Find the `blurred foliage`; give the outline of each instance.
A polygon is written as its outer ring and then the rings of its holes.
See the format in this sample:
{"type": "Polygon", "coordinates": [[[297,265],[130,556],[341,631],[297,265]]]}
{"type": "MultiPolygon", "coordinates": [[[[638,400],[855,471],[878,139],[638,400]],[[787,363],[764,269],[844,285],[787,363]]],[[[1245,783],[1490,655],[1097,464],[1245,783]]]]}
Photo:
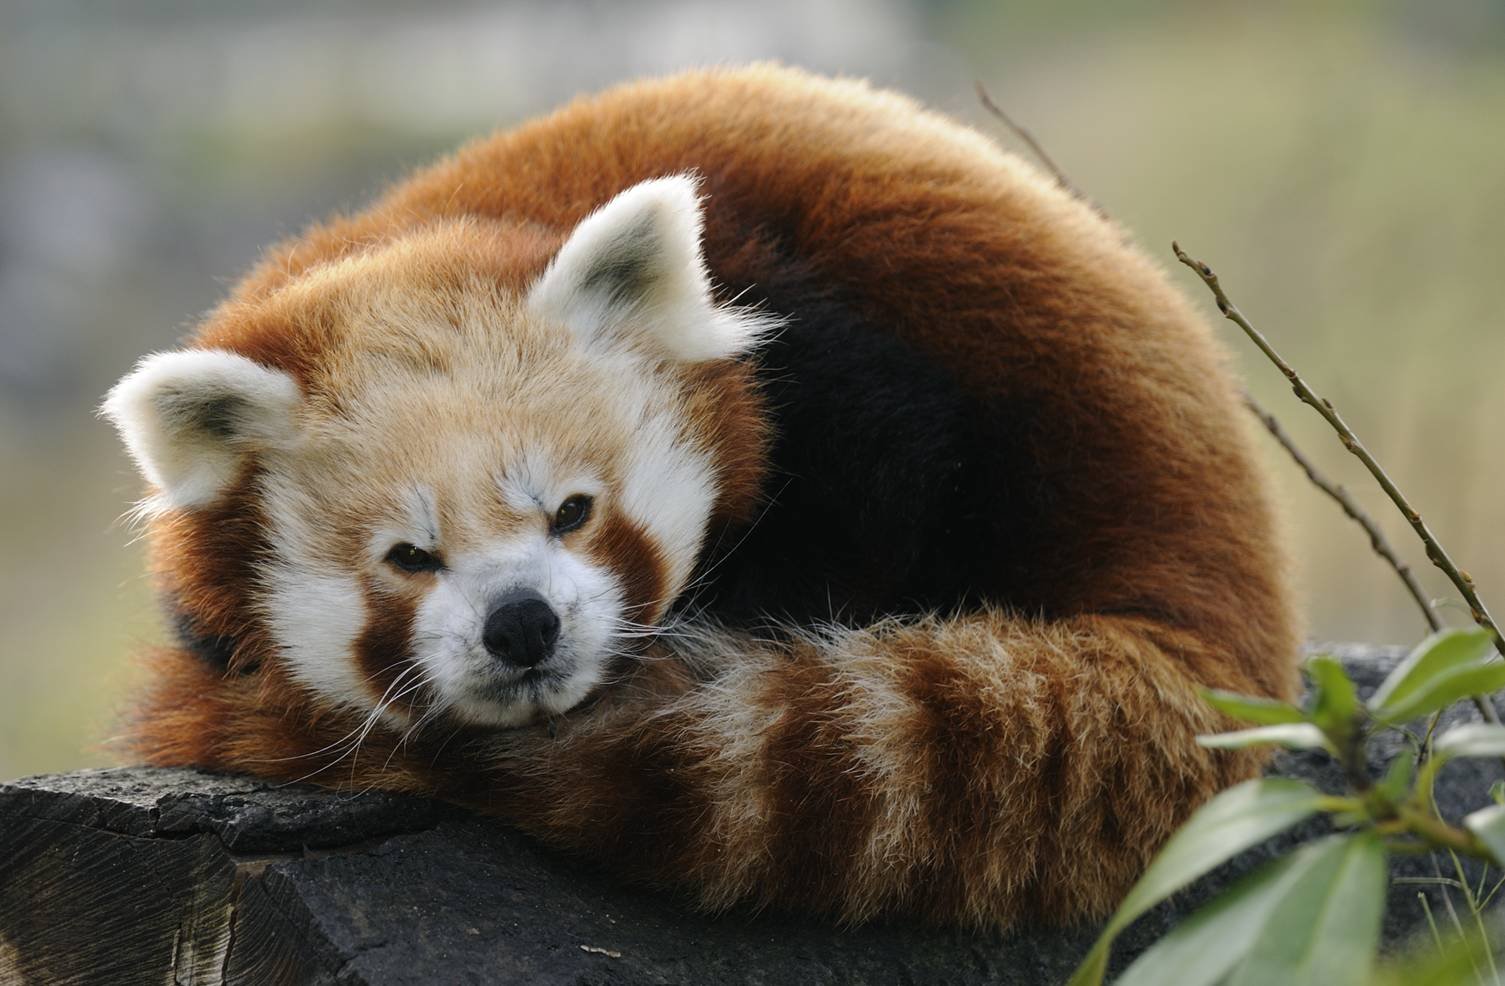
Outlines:
{"type": "MultiPolygon", "coordinates": [[[[1498,230],[1505,216],[1505,6],[1490,0],[1244,4],[1175,2],[1035,4],[877,0],[722,2],[335,3],[323,5],[136,0],[104,6],[77,0],[0,0],[0,531],[8,548],[0,584],[0,778],[99,762],[130,681],[129,653],[161,637],[139,546],[115,520],[139,491],[131,470],[91,408],[138,354],[170,345],[267,243],[332,210],[357,206],[390,180],[459,141],[622,78],[699,63],[770,57],[897,86],[996,133],[970,93],[975,78],[1034,132],[1075,181],[1166,263],[1172,236],[1237,282],[1243,308],[1337,405],[1483,587],[1505,585],[1502,485],[1505,343],[1495,295],[1505,253],[1498,230]]],[[[1411,640],[1418,628],[1398,585],[1348,524],[1271,448],[1295,530],[1294,551],[1317,638],[1411,640]]],[[[1252,389],[1324,466],[1358,493],[1399,545],[1410,540],[1314,415],[1291,401],[1275,373],[1229,334],[1252,389]]],[[[1442,596],[1445,583],[1423,571],[1427,588],[1442,596]]],[[[1201,305],[1200,286],[1174,272],[1201,305]]]]}
{"type": "Polygon", "coordinates": [[[1390,853],[1448,853],[1459,879],[1435,881],[1445,895],[1455,883],[1473,923],[1465,926],[1449,896],[1447,910],[1455,920],[1447,943],[1440,935],[1386,970],[1386,981],[1421,984],[1500,983],[1483,914],[1505,881],[1494,879],[1488,867],[1505,868],[1505,808],[1496,792],[1475,791],[1479,807],[1458,820],[1442,817],[1433,790],[1438,772],[1450,759],[1505,756],[1505,727],[1495,722],[1465,722],[1434,738],[1434,731],[1447,707],[1464,698],[1483,699],[1505,687],[1505,670],[1494,634],[1479,627],[1434,633],[1411,652],[1364,703],[1340,661],[1320,656],[1307,663],[1308,693],[1305,708],[1265,698],[1210,691],[1203,695],[1217,710],[1254,727],[1197,737],[1202,746],[1221,748],[1277,746],[1298,750],[1323,749],[1345,767],[1346,794],[1326,794],[1305,780],[1274,776],[1246,781],[1209,800],[1168,840],[1114,913],[1070,980],[1070,986],[1103,986],[1113,941],[1135,918],[1240,853],[1320,812],[1328,814],[1336,833],[1297,845],[1230,886],[1147,949],[1115,981],[1116,986],[1287,986],[1294,983],[1357,986],[1374,983],[1390,853]],[[1405,736],[1377,783],[1371,772],[1370,741],[1389,729],[1405,736]],[[1486,863],[1475,892],[1460,867],[1460,855],[1486,863]],[[1406,727],[1430,716],[1423,740],[1406,727]]]}

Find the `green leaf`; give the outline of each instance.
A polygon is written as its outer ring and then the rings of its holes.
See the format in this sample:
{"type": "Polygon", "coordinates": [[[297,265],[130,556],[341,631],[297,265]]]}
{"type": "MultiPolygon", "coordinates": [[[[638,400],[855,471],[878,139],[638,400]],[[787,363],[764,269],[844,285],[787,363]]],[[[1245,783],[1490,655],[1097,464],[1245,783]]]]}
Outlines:
{"type": "Polygon", "coordinates": [[[1387,767],[1385,776],[1377,786],[1379,792],[1395,804],[1406,800],[1415,779],[1417,763],[1414,757],[1406,752],[1395,756],[1387,767]]]}
{"type": "Polygon", "coordinates": [[[1505,805],[1496,804],[1473,812],[1463,819],[1463,825],[1479,839],[1493,856],[1496,865],[1505,867],[1505,805]]]}
{"type": "Polygon", "coordinates": [[[1331,736],[1344,737],[1351,735],[1355,727],[1360,707],[1355,686],[1340,662],[1331,657],[1319,656],[1307,662],[1306,669],[1312,683],[1314,698],[1311,720],[1331,736]]]}
{"type": "Polygon", "coordinates": [[[1489,792],[1491,799],[1498,804],[1505,804],[1505,780],[1498,780],[1491,785],[1489,792]]]}
{"type": "Polygon", "coordinates": [[[1386,876],[1384,849],[1373,835],[1331,837],[1305,847],[1249,875],[1180,924],[1135,961],[1114,986],[1214,986],[1233,973],[1231,982],[1249,984],[1321,983],[1325,986],[1365,983],[1377,942],[1386,876]]]}
{"type": "Polygon", "coordinates": [[[1242,961],[1227,982],[1229,986],[1267,986],[1271,984],[1306,983],[1328,986],[1368,986],[1379,937],[1388,874],[1385,849],[1375,833],[1332,836],[1302,849],[1281,882],[1286,890],[1259,930],[1242,961]]]}
{"type": "Polygon", "coordinates": [[[1288,889],[1285,878],[1299,857],[1296,853],[1278,859],[1243,878],[1193,914],[1182,920],[1167,934],[1134,961],[1113,986],[1208,986],[1219,982],[1248,951],[1273,908],[1277,906],[1288,889]]]}
{"type": "Polygon", "coordinates": [[[1291,749],[1307,749],[1324,748],[1331,751],[1332,747],[1322,730],[1310,723],[1291,723],[1279,725],[1266,726],[1226,733],[1198,735],[1195,742],[1204,747],[1238,749],[1261,745],[1276,744],[1291,749]]]}
{"type": "Polygon", "coordinates": [[[1073,974],[1067,986],[1102,986],[1106,973],[1111,945],[1111,937],[1100,937],[1086,957],[1073,974]]]}
{"type": "Polygon", "coordinates": [[[1114,937],[1146,910],[1236,854],[1309,817],[1318,810],[1324,796],[1307,784],[1286,778],[1267,778],[1248,781],[1222,792],[1204,805],[1172,836],[1111,917],[1100,936],[1071,979],[1071,986],[1096,986],[1102,982],[1114,937]]]}
{"type": "Polygon", "coordinates": [[[1455,668],[1428,681],[1425,686],[1398,702],[1378,710],[1375,716],[1386,725],[1409,721],[1443,708],[1462,698],[1477,695],[1487,695],[1505,688],[1505,661],[1492,660],[1488,663],[1455,668]]]}
{"type": "Polygon", "coordinates": [[[1375,715],[1393,721],[1404,721],[1381,711],[1401,706],[1440,677],[1460,669],[1478,664],[1489,654],[1493,641],[1492,636],[1480,627],[1469,630],[1447,630],[1434,633],[1421,643],[1387,677],[1369,701],[1368,706],[1375,715]]]}
{"type": "Polygon", "coordinates": [[[1264,697],[1250,696],[1214,689],[1204,689],[1200,692],[1206,702],[1234,719],[1262,725],[1273,725],[1304,722],[1307,718],[1301,710],[1289,703],[1264,697]]]}
{"type": "Polygon", "coordinates": [[[1471,723],[1455,727],[1442,734],[1434,741],[1433,750],[1435,756],[1446,757],[1476,757],[1505,755],[1505,726],[1482,723],[1471,723]]]}

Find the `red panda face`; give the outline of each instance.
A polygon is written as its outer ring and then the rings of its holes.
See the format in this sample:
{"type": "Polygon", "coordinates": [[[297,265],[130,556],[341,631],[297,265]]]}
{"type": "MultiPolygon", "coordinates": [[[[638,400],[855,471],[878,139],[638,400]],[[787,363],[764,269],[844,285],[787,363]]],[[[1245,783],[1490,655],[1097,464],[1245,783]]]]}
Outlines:
{"type": "Polygon", "coordinates": [[[754,315],[713,305],[700,255],[698,206],[691,181],[679,177],[636,185],[580,224],[540,278],[518,295],[466,264],[468,228],[462,223],[409,234],[384,247],[307,273],[269,300],[296,367],[280,368],[225,349],[198,349],[149,357],[113,390],[105,406],[155,491],[149,510],[165,515],[231,508],[257,518],[262,548],[249,576],[234,586],[243,620],[255,622],[288,676],[326,701],[401,722],[432,714],[482,726],[511,726],[570,709],[608,681],[615,659],[663,615],[694,569],[719,488],[708,436],[686,408],[696,367],[741,353],[767,325],[754,315]]]}
{"type": "MultiPolygon", "coordinates": [[[[315,400],[306,405],[294,445],[264,458],[259,486],[275,561],[266,570],[259,611],[295,673],[327,695],[366,695],[397,704],[427,688],[442,698],[455,716],[484,725],[512,725],[540,712],[565,712],[602,682],[616,650],[660,618],[691,572],[716,493],[716,480],[698,434],[682,419],[676,370],[629,350],[583,344],[566,329],[514,306],[485,304],[453,325],[408,303],[401,319],[406,338],[420,338],[423,355],[364,352],[341,365],[342,380],[315,382],[317,390],[338,392],[338,406],[315,400]],[[535,600],[529,619],[506,614],[519,597],[535,600]]],[[[367,332],[394,333],[368,310],[363,319],[367,332]]]]}

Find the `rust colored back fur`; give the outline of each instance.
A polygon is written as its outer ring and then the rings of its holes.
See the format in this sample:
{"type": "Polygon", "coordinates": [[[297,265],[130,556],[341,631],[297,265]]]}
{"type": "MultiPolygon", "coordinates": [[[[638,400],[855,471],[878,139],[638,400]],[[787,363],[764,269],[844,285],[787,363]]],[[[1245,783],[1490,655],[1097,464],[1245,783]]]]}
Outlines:
{"type": "MultiPolygon", "coordinates": [[[[179,649],[153,654],[154,684],[140,711],[136,746],[154,764],[193,763],[286,778],[434,793],[507,818],[543,839],[717,908],[745,901],[799,907],[854,920],[897,911],[943,921],[997,925],[1023,918],[1075,920],[1110,908],[1165,838],[1212,792],[1259,769],[1257,755],[1200,750],[1191,737],[1224,724],[1196,696],[1204,685],[1288,698],[1296,691],[1296,633],[1279,540],[1232,378],[1204,323],[1120,232],[988,140],[894,95],[770,66],[694,73],[628,85],[475,144],[398,185],[366,212],[318,227],[270,252],[207,322],[195,343],[231,349],[305,379],[322,356],[318,338],[277,317],[279,293],[313,270],[452,218],[478,217],[501,228],[481,262],[520,292],[582,217],[634,182],[687,170],[704,175],[707,265],[727,295],[786,276],[790,262],[932,357],[989,408],[1030,407],[1032,427],[1022,440],[1051,508],[1032,529],[1030,564],[1003,558],[982,589],[989,602],[947,615],[815,631],[777,642],[710,628],[673,645],[555,729],[400,735],[379,726],[353,754],[342,743],[356,721],[314,703],[289,680],[241,604],[246,565],[263,554],[249,481],[212,512],[161,518],[153,535],[162,579],[205,633],[239,641],[233,673],[221,674],[179,649]]],[[[755,516],[763,493],[764,409],[743,365],[710,365],[688,411],[714,439],[723,484],[716,523],[739,531],[755,516]]]]}

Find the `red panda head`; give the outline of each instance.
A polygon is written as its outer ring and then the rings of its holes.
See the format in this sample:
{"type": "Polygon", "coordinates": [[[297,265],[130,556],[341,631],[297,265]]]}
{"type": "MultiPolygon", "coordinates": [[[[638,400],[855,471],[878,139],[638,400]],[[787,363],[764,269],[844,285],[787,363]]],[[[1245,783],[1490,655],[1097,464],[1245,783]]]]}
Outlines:
{"type": "Polygon", "coordinates": [[[190,625],[276,666],[326,703],[400,719],[420,709],[477,725],[508,726],[573,707],[604,682],[615,657],[663,615],[691,576],[726,477],[718,451],[726,430],[704,389],[709,367],[733,365],[770,324],[757,314],[714,304],[700,248],[701,216],[693,180],[675,176],[634,185],[580,223],[537,277],[516,278],[519,228],[481,219],[434,221],[304,271],[272,293],[221,308],[190,349],[148,356],[111,391],[103,407],[153,490],[147,502],[168,589],[190,625]]]}

